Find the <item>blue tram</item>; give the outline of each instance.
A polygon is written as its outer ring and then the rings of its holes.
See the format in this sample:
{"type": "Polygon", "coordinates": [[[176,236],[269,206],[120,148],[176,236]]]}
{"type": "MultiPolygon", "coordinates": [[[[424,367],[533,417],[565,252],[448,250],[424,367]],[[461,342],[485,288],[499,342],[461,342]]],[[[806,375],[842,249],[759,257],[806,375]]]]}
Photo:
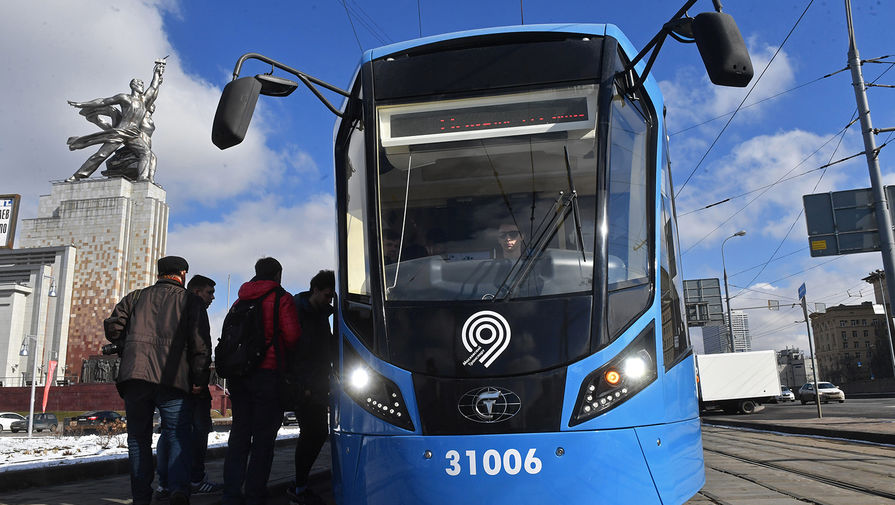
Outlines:
{"type": "MultiPolygon", "coordinates": [[[[647,63],[616,26],[592,24],[537,25],[477,30],[404,42],[366,52],[347,92],[265,57],[252,53],[240,59],[257,58],[295,75],[340,116],[335,129],[339,305],[336,321],[340,358],[335,367],[331,414],[334,490],[339,504],[573,503],[682,504],[703,486],[704,474],[693,357],[686,328],[662,96],[648,70],[664,35],[695,38],[713,81],[744,87],[751,77],[751,63],[731,18],[714,12],[688,19],[683,8],[652,42],[656,49],[647,63]],[[346,96],[342,108],[332,107],[316,87],[320,86],[346,96]]],[[[224,91],[212,137],[221,149],[241,141],[258,94],[285,95],[298,84],[271,75],[237,78],[224,91]]]]}

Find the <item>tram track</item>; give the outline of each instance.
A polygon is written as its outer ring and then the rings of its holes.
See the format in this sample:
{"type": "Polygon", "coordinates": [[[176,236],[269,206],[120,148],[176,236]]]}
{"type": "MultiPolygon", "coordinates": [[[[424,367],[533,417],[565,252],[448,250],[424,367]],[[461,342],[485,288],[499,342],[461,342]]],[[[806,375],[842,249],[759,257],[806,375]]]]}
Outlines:
{"type": "MultiPolygon", "coordinates": [[[[795,470],[785,466],[735,455],[724,451],[704,449],[705,452],[721,455],[748,464],[784,472],[843,489],[860,493],[888,499],[895,501],[895,493],[883,491],[834,479],[815,473],[795,470]]],[[[812,498],[796,495],[758,481],[757,479],[751,479],[740,474],[733,474],[725,470],[713,467],[714,470],[734,475],[739,478],[747,480],[777,492],[811,503],[821,505],[826,502],[818,502],[812,498]]]]}
{"type": "Polygon", "coordinates": [[[707,486],[699,492],[699,503],[710,503],[716,505],[729,505],[728,493],[722,492],[725,487],[737,486],[776,496],[782,503],[826,505],[839,504],[895,504],[895,493],[888,484],[895,475],[895,466],[892,462],[895,452],[891,448],[871,445],[859,446],[847,443],[806,438],[797,440],[776,434],[755,432],[743,438],[743,433],[729,434],[723,429],[704,431],[704,450],[707,480],[716,482],[723,481],[721,485],[707,486]]]}

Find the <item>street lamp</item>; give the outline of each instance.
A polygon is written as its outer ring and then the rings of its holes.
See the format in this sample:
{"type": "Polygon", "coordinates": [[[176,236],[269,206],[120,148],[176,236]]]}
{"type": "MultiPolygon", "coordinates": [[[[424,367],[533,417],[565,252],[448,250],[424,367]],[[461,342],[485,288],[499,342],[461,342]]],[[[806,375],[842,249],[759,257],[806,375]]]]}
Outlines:
{"type": "Polygon", "coordinates": [[[735,352],[733,335],[732,330],[732,316],[729,301],[729,292],[724,254],[724,244],[731,238],[743,236],[746,234],[746,230],[740,230],[724,240],[721,246],[721,250],[723,274],[725,289],[726,304],[728,316],[729,344],[731,352],[735,352]]]}
{"type": "MultiPolygon", "coordinates": [[[[40,358],[37,351],[38,343],[37,335],[27,335],[26,338],[34,341],[34,352],[32,370],[31,387],[30,406],[28,428],[28,437],[31,438],[33,433],[34,411],[36,387],[37,365],[40,358]]],[[[55,278],[48,275],[42,275],[42,278],[48,278],[52,280],[49,288],[48,297],[57,297],[55,278]]],[[[28,356],[28,350],[24,339],[19,354],[21,356],[28,356]]],[[[37,315],[38,327],[40,323],[40,309],[42,304],[39,296],[38,299],[37,315]]]]}

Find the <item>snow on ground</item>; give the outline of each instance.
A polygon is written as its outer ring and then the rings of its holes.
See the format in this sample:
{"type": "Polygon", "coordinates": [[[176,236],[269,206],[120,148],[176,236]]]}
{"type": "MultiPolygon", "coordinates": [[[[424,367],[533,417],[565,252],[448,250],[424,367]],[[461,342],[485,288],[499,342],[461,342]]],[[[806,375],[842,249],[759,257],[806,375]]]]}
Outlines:
{"type": "MultiPolygon", "coordinates": [[[[44,436],[30,438],[24,437],[0,437],[0,472],[15,470],[42,468],[97,461],[127,458],[127,434],[118,435],[44,436]]],[[[226,445],[230,432],[210,432],[208,444],[209,448],[226,445]]],[[[277,439],[294,438],[298,436],[299,430],[298,426],[280,427],[277,439]]],[[[152,447],[155,448],[159,435],[154,433],[152,447]]]]}

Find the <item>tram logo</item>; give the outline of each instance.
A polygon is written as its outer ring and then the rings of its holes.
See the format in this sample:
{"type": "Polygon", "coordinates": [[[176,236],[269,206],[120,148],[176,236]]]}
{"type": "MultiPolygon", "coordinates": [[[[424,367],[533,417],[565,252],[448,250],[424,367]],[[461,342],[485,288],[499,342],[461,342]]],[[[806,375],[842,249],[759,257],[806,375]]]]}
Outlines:
{"type": "Polygon", "coordinates": [[[480,311],[469,317],[464,324],[461,331],[462,344],[471,355],[462,363],[467,366],[471,366],[478,362],[483,363],[484,367],[489,367],[508,346],[511,338],[511,331],[507,320],[501,315],[493,311],[480,311]]]}
{"type": "Polygon", "coordinates": [[[508,389],[490,386],[486,386],[471,390],[463,394],[458,404],[458,408],[462,415],[472,421],[482,423],[495,423],[507,420],[517,414],[521,408],[521,401],[518,395],[508,389]]]}

